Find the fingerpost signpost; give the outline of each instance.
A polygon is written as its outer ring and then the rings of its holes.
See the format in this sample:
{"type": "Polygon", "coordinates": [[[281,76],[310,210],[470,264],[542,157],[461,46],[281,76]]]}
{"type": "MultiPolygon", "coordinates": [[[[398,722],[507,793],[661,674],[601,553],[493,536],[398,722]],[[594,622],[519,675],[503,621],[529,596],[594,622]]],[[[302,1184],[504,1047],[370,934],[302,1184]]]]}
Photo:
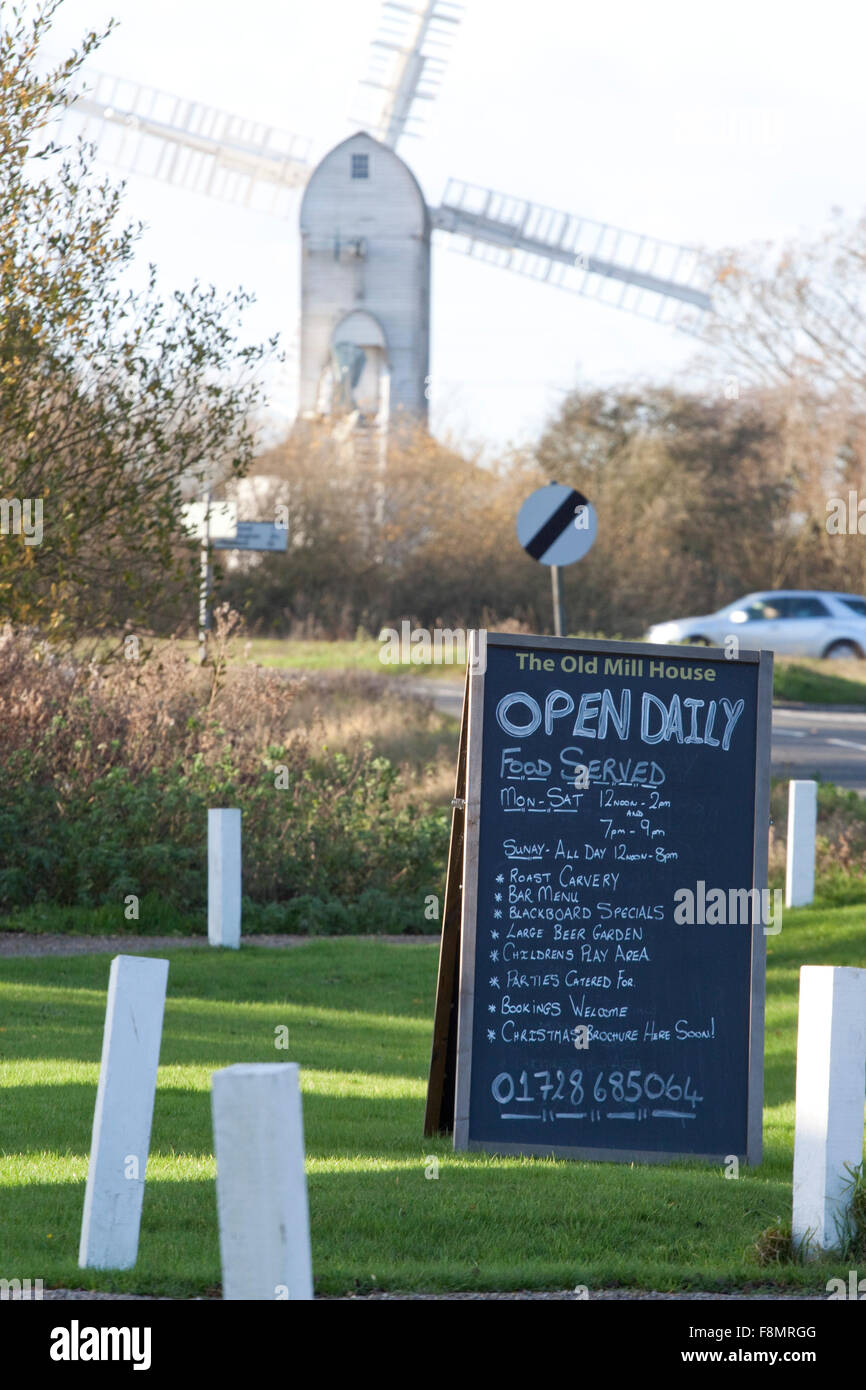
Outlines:
{"type": "Polygon", "coordinates": [[[182,510],[183,525],[200,540],[199,623],[199,660],[203,665],[207,656],[207,640],[210,627],[210,596],[212,584],[210,549],[241,551],[286,552],[288,548],[288,527],[277,522],[263,521],[237,521],[235,503],[213,503],[208,491],[204,502],[186,504],[182,510]]]}

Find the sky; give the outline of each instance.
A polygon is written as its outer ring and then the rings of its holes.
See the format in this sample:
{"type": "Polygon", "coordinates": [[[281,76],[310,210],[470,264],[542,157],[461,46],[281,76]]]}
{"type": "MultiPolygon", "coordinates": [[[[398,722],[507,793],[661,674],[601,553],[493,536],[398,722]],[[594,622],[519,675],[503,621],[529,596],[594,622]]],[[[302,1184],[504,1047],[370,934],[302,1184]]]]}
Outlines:
{"type": "MultiPolygon", "coordinates": [[[[466,0],[444,81],[422,138],[398,146],[434,207],[450,176],[678,243],[715,248],[815,234],[836,206],[853,215],[862,211],[866,90],[862,78],[866,7],[857,0],[726,0],[722,6],[686,0],[533,0],[466,0]]],[[[671,380],[694,385],[694,340],[657,325],[459,255],[441,232],[433,238],[431,422],[435,434],[493,449],[530,443],[573,386],[671,380]]],[[[354,129],[350,119],[382,9],[376,0],[146,0],[65,0],[52,29],[51,48],[58,53],[75,44],[86,30],[119,21],[91,66],[306,135],[317,159],[354,129]]],[[[240,284],[258,298],[246,321],[254,340],[279,332],[288,358],[272,381],[274,422],[292,417],[299,299],[298,205],[282,220],[127,173],[126,214],[147,224],[138,255],[157,264],[164,292],[198,279],[226,292],[240,284]]]]}

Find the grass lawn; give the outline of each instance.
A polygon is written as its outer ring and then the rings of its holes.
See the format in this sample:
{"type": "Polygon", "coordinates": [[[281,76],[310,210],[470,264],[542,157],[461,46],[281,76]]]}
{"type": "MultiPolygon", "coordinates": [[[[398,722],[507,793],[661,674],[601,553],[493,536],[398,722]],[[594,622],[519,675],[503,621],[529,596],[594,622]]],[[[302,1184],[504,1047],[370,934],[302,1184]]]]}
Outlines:
{"type": "MultiPolygon", "coordinates": [[[[353,640],[300,640],[285,638],[256,638],[238,638],[235,647],[235,661],[241,662],[251,661],[262,666],[297,671],[353,670],[385,675],[413,675],[463,681],[465,674],[465,661],[455,659],[459,653],[456,638],[452,650],[455,660],[437,662],[397,662],[380,660],[384,645],[371,638],[361,638],[353,640]]],[[[178,642],[178,646],[192,657],[197,651],[197,643],[189,638],[178,642]]],[[[449,655],[447,644],[442,650],[449,655]]]]}
{"type": "Polygon", "coordinates": [[[866,660],[820,660],[784,658],[777,657],[774,662],[774,699],[806,703],[825,704],[860,705],[866,708],[866,660]]]}
{"type": "MultiPolygon", "coordinates": [[[[294,671],[354,670],[387,675],[413,676],[463,682],[465,665],[456,659],[459,650],[454,642],[454,661],[400,663],[380,660],[384,646],[372,637],[349,640],[303,640],[255,637],[247,639],[237,638],[233,643],[233,663],[253,662],[262,666],[294,671]]],[[[866,705],[866,660],[825,660],[776,656],[774,663],[774,697],[778,700],[818,704],[866,705]]],[[[180,639],[176,645],[193,660],[199,647],[194,639],[180,639]]],[[[157,639],[153,647],[157,652],[161,644],[157,639]]]]}
{"type": "Polygon", "coordinates": [[[760,1267],[751,1246],[764,1227],[790,1222],[798,972],[800,963],[864,964],[864,908],[790,912],[779,938],[770,938],[764,1163],[733,1181],[705,1165],[635,1166],[453,1154],[449,1139],[423,1140],[422,1125],[437,956],[436,943],[395,945],[363,939],[317,940],[287,951],[251,947],[236,953],[173,952],[137,1269],[114,1275],[77,1269],[77,1250],[103,1024],[109,956],[6,958],[0,964],[0,1052],[4,1102],[0,1116],[0,1277],[43,1278],[46,1284],[186,1295],[218,1290],[219,1268],[209,1094],[210,1072],[238,1061],[296,1060],[301,1063],[316,1292],[334,1293],[375,1288],[439,1290],[568,1287],[719,1288],[774,1282],[823,1290],[830,1275],[846,1277],[849,1262],[760,1267]],[[278,1026],[289,1026],[289,1051],[274,1049],[278,1026]],[[425,1178],[429,1154],[439,1159],[439,1179],[425,1178]]]}
{"type": "MultiPolygon", "coordinates": [[[[462,664],[447,663],[395,664],[380,661],[381,644],[371,639],[350,641],[296,641],[288,639],[256,639],[250,641],[244,657],[262,665],[298,670],[355,669],[394,675],[418,675],[442,679],[462,680],[465,672],[462,664]]],[[[866,660],[847,661],[776,657],[774,664],[774,699],[819,704],[866,705],[866,660]]],[[[248,646],[239,643],[239,651],[248,646]]],[[[191,653],[196,645],[189,643],[191,653]]]]}
{"type": "MultiPolygon", "coordinates": [[[[405,664],[383,663],[379,658],[382,646],[374,640],[338,641],[297,641],[286,639],[252,639],[244,656],[262,665],[299,670],[352,669],[399,675],[413,674],[442,679],[463,680],[464,665],[447,663],[405,664]]],[[[820,704],[866,705],[866,660],[823,660],[802,658],[776,657],[774,664],[774,697],[778,700],[820,704]]],[[[195,644],[189,643],[191,654],[195,644]]]]}

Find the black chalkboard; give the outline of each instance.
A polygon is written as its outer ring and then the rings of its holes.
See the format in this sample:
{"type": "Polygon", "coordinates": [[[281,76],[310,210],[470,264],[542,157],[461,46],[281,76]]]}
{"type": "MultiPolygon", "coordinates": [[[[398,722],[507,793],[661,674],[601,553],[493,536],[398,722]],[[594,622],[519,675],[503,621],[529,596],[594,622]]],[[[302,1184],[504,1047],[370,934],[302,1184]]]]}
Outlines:
{"type": "Polygon", "coordinates": [[[681,1156],[760,1162],[765,930],[775,930],[772,901],[766,891],[772,656],[744,652],[730,660],[722,650],[479,634],[470,671],[454,1142],[457,1149],[651,1161],[681,1156]]]}

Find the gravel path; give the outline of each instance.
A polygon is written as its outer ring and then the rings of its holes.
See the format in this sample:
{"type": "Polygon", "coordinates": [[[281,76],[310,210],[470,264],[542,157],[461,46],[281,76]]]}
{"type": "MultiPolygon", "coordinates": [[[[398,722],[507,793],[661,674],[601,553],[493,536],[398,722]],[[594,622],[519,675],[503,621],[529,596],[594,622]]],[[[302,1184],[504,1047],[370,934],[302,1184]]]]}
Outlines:
{"type": "MultiPolygon", "coordinates": [[[[662,1292],[631,1289],[589,1291],[588,1301],[639,1300],[678,1301],[826,1301],[826,1295],[797,1291],[787,1292],[773,1289],[740,1291],[725,1293],[696,1291],[662,1292]]],[[[574,1290],[561,1291],[471,1292],[440,1294],[408,1293],[378,1293],[341,1296],[317,1296],[316,1301],[515,1301],[577,1301],[574,1290]]],[[[106,1293],[88,1290],[55,1289],[44,1291],[43,1301],[57,1300],[168,1301],[220,1301],[200,1298],[180,1300],[121,1293],[106,1293]]]]}

